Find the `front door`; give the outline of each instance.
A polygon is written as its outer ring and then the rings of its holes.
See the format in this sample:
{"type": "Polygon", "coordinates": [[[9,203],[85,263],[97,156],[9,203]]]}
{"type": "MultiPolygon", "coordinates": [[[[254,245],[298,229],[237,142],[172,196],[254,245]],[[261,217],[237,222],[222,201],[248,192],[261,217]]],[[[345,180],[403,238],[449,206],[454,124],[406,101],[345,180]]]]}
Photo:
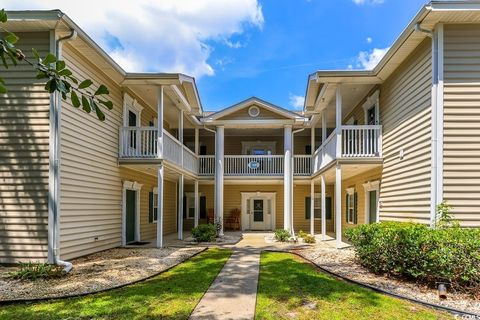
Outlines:
{"type": "Polygon", "coordinates": [[[132,190],[126,190],[126,243],[133,242],[135,239],[135,224],[136,204],[136,191],[132,190]]]}
{"type": "Polygon", "coordinates": [[[375,190],[368,192],[369,200],[369,223],[375,223],[377,220],[377,212],[378,202],[377,191],[375,190]]]}
{"type": "Polygon", "coordinates": [[[255,198],[251,199],[251,206],[252,210],[251,215],[251,221],[250,225],[252,230],[265,230],[265,208],[265,200],[260,198],[255,198]]]}
{"type": "Polygon", "coordinates": [[[379,124],[377,122],[376,108],[374,105],[367,110],[367,125],[375,125],[379,124]]]}

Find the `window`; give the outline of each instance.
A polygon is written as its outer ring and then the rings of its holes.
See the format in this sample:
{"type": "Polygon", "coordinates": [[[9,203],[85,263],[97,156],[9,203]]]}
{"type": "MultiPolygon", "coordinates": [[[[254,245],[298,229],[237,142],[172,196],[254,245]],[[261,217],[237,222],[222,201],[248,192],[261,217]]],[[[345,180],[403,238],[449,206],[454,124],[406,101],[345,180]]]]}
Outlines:
{"type": "MultiPolygon", "coordinates": [[[[314,203],[314,219],[321,219],[321,196],[320,192],[315,194],[314,203]]],[[[331,210],[332,208],[331,203],[332,205],[331,197],[327,196],[326,197],[326,217],[327,221],[332,219],[332,214],[331,210]]],[[[306,197],[305,200],[305,219],[309,220],[310,218],[310,201],[311,197],[306,197]]]]}
{"type": "Polygon", "coordinates": [[[192,196],[188,196],[186,199],[186,206],[187,214],[186,218],[189,219],[194,219],[195,217],[195,198],[192,196]]]}
{"type": "Polygon", "coordinates": [[[158,216],[158,193],[153,193],[152,205],[153,213],[152,222],[157,222],[158,216]]]}
{"type": "Polygon", "coordinates": [[[376,125],[380,124],[379,111],[379,91],[377,90],[376,92],[369,97],[368,97],[366,101],[363,105],[365,125],[376,125]]]}
{"type": "Polygon", "coordinates": [[[347,194],[346,195],[346,219],[347,223],[352,224],[356,224],[357,222],[357,194],[354,189],[355,188],[350,188],[346,189],[347,194]]]}

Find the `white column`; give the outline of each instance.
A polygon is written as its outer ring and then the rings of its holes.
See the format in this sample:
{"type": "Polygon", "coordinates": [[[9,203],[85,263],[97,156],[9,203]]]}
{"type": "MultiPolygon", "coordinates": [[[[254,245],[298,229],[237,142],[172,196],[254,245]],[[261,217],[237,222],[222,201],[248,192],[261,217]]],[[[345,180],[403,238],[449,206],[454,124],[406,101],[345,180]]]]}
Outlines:
{"type": "Polygon", "coordinates": [[[311,187],[310,194],[311,192],[310,207],[310,233],[313,237],[314,235],[314,206],[315,200],[314,198],[315,194],[314,189],[315,185],[314,184],[314,180],[311,180],[311,187]]]}
{"type": "Polygon", "coordinates": [[[163,131],[164,101],[164,97],[163,86],[160,86],[158,90],[157,112],[157,131],[158,129],[157,136],[158,134],[157,143],[157,158],[162,159],[163,157],[163,131]]]}
{"type": "Polygon", "coordinates": [[[293,185],[292,180],[292,142],[292,125],[288,125],[284,127],[284,229],[292,233],[292,223],[291,219],[292,203],[292,189],[293,185]]]}
{"type": "Polygon", "coordinates": [[[224,187],[224,127],[219,125],[216,129],[215,148],[215,161],[216,165],[215,172],[215,219],[219,221],[222,225],[219,235],[223,237],[223,228],[224,230],[223,221],[223,209],[224,187]]]}
{"type": "Polygon", "coordinates": [[[325,241],[326,239],[326,192],[325,179],[324,175],[320,175],[321,181],[321,228],[322,240],[325,241]]]}
{"type": "Polygon", "coordinates": [[[195,146],[194,151],[197,156],[199,155],[199,146],[200,148],[199,141],[199,128],[195,128],[195,146]]]}
{"type": "Polygon", "coordinates": [[[178,181],[178,195],[177,199],[178,203],[178,210],[177,217],[178,225],[177,223],[178,231],[178,239],[182,240],[183,238],[183,207],[184,187],[184,175],[180,173],[178,181]]]}
{"type": "Polygon", "coordinates": [[[184,111],[182,110],[179,111],[178,128],[178,139],[181,144],[182,147],[181,152],[181,162],[182,168],[184,165],[184,152],[183,143],[184,139],[183,139],[184,115],[184,111]]]}
{"type": "Polygon", "coordinates": [[[322,141],[321,139],[323,145],[323,143],[327,138],[327,109],[325,109],[322,113],[322,141]]]}
{"type": "Polygon", "coordinates": [[[195,180],[194,185],[194,227],[197,227],[199,223],[199,215],[200,211],[199,204],[199,181],[197,180],[195,180]]]}
{"type": "Polygon", "coordinates": [[[341,158],[342,150],[342,133],[341,129],[342,125],[342,101],[341,84],[338,84],[336,91],[336,129],[335,127],[336,133],[336,159],[341,158]]]}
{"type": "Polygon", "coordinates": [[[157,236],[156,243],[156,247],[159,248],[163,247],[163,191],[164,173],[164,169],[162,164],[157,167],[157,188],[158,192],[157,197],[157,221],[156,238],[157,236]]]}
{"type": "Polygon", "coordinates": [[[336,244],[337,248],[341,247],[342,241],[342,214],[341,210],[342,208],[341,204],[342,202],[341,171],[341,165],[337,163],[336,167],[335,172],[336,181],[335,179],[335,222],[336,244]]]}
{"type": "Polygon", "coordinates": [[[313,157],[313,153],[314,155],[316,149],[315,144],[315,128],[314,125],[311,129],[311,154],[313,157]]]}

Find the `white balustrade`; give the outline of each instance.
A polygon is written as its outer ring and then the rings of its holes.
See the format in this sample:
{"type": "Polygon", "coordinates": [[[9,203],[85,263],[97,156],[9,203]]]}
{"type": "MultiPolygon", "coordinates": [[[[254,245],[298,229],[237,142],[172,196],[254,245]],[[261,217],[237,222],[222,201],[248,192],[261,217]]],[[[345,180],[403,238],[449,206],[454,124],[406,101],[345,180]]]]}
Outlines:
{"type": "Polygon", "coordinates": [[[312,156],[310,155],[294,155],[294,175],[301,176],[310,176],[312,173],[311,163],[312,161],[312,156]]]}
{"type": "Polygon", "coordinates": [[[182,166],[182,145],[179,141],[166,131],[164,129],[163,134],[163,147],[164,159],[168,160],[180,166],[182,166]]]}
{"type": "Polygon", "coordinates": [[[156,127],[121,127],[120,132],[120,158],[155,158],[157,155],[157,139],[158,133],[156,127]]]}
{"type": "Polygon", "coordinates": [[[250,155],[225,155],[225,176],[283,176],[283,170],[284,156],[280,155],[266,155],[262,156],[250,155]]]}
{"type": "Polygon", "coordinates": [[[352,158],[353,157],[357,158],[370,157],[381,157],[381,145],[382,125],[353,125],[351,126],[342,126],[342,157],[352,158]]]}
{"type": "Polygon", "coordinates": [[[198,171],[200,176],[207,176],[214,175],[215,171],[215,156],[211,155],[203,155],[199,156],[199,171],[198,171]]]}
{"type": "Polygon", "coordinates": [[[184,146],[183,147],[183,168],[193,173],[198,173],[198,169],[199,161],[197,157],[194,152],[191,151],[188,147],[184,146]]]}

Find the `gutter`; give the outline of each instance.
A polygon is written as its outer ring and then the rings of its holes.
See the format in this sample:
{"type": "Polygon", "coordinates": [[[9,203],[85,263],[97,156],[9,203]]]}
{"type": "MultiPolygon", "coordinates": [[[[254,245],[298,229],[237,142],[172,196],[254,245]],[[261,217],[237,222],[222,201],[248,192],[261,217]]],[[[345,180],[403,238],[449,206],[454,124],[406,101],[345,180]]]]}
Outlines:
{"type": "MultiPolygon", "coordinates": [[[[55,92],[53,97],[51,100],[51,133],[50,131],[51,139],[49,148],[53,151],[53,168],[51,165],[50,175],[53,175],[52,179],[53,183],[50,187],[49,207],[51,207],[52,219],[48,219],[53,223],[48,227],[51,229],[52,235],[50,239],[53,245],[53,254],[49,254],[49,260],[55,264],[63,266],[66,273],[70,272],[73,267],[71,263],[60,259],[59,247],[60,237],[60,156],[61,152],[60,147],[61,115],[62,97],[58,92],[55,92]]],[[[70,35],[60,38],[55,41],[55,52],[58,60],[62,60],[62,45],[64,41],[69,41],[74,40],[77,36],[77,32],[72,28],[70,35]]],[[[53,37],[55,34],[53,31],[53,37]]]]}

